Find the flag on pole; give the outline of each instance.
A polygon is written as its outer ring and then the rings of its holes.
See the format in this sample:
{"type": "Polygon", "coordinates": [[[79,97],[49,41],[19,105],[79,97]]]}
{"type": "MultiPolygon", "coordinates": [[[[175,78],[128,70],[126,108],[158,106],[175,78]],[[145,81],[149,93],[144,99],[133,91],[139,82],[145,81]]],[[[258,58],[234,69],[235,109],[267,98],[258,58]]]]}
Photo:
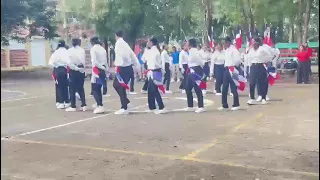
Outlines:
{"type": "Polygon", "coordinates": [[[211,36],[208,35],[209,44],[211,49],[215,48],[214,47],[214,42],[215,44],[214,39],[214,37],[213,26],[211,26],[211,36]]]}
{"type": "Polygon", "coordinates": [[[123,87],[127,90],[129,90],[130,89],[128,85],[130,83],[126,84],[120,75],[120,71],[119,67],[117,67],[115,68],[116,72],[115,70],[115,76],[122,87],[123,87]]]}
{"type": "Polygon", "coordinates": [[[270,26],[271,25],[265,24],[264,39],[264,44],[266,44],[270,46],[272,46],[272,40],[270,26]]]}
{"type": "Polygon", "coordinates": [[[240,49],[242,46],[242,32],[240,26],[238,26],[237,29],[237,33],[235,38],[235,42],[237,49],[240,49]]]}
{"type": "Polygon", "coordinates": [[[246,53],[248,53],[249,49],[252,44],[252,36],[251,32],[248,32],[247,34],[246,41],[247,39],[246,48],[246,53]]]}
{"type": "Polygon", "coordinates": [[[240,75],[239,71],[233,66],[229,66],[231,67],[228,67],[230,75],[231,75],[231,77],[233,80],[235,84],[240,91],[244,91],[246,84],[247,80],[244,76],[240,75]]]}

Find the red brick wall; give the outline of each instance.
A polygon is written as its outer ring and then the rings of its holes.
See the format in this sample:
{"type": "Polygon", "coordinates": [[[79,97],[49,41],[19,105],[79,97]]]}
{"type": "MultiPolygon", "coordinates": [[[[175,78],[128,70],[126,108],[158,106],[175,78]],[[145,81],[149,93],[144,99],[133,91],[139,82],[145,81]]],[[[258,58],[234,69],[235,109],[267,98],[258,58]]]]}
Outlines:
{"type": "Polygon", "coordinates": [[[7,67],[6,64],[6,55],[5,50],[1,49],[1,68],[6,68],[7,67]]]}
{"type": "Polygon", "coordinates": [[[16,67],[27,66],[28,64],[28,54],[26,50],[10,50],[10,66],[12,67],[16,67]]]}

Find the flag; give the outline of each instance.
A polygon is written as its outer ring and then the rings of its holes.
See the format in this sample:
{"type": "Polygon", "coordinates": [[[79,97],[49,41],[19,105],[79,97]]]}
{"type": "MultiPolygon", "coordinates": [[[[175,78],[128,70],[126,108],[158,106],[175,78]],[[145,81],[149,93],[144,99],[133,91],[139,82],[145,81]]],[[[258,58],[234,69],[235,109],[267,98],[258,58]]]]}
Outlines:
{"type": "Polygon", "coordinates": [[[200,89],[206,89],[206,85],[207,86],[205,81],[203,80],[204,78],[204,76],[201,76],[196,73],[193,69],[189,69],[189,73],[187,70],[188,74],[191,73],[192,76],[196,83],[200,89]]]}
{"type": "Polygon", "coordinates": [[[268,76],[268,82],[271,86],[274,85],[275,81],[280,79],[280,75],[278,74],[277,73],[276,68],[274,67],[268,67],[268,65],[266,64],[264,64],[265,69],[266,68],[268,76]]]}
{"type": "Polygon", "coordinates": [[[249,49],[252,44],[252,36],[251,32],[248,32],[247,34],[246,41],[247,39],[246,49],[246,53],[248,53],[249,49]]]}
{"type": "Polygon", "coordinates": [[[244,91],[246,84],[247,81],[246,78],[241,75],[240,75],[238,70],[232,66],[228,67],[230,75],[231,75],[231,77],[233,80],[235,84],[240,91],[244,91]]]}
{"type": "Polygon", "coordinates": [[[95,83],[102,85],[104,84],[104,80],[102,79],[101,78],[99,74],[100,74],[98,67],[94,66],[92,69],[92,82],[95,83]]]}
{"type": "Polygon", "coordinates": [[[264,39],[264,44],[266,44],[270,46],[271,48],[272,44],[272,40],[270,26],[267,24],[265,24],[264,39]]]}
{"type": "Polygon", "coordinates": [[[238,26],[237,31],[236,37],[235,38],[235,42],[237,49],[240,49],[242,46],[242,32],[240,28],[240,26],[238,26]]]}
{"type": "Polygon", "coordinates": [[[115,76],[122,87],[123,87],[127,90],[128,90],[131,88],[127,85],[130,83],[126,84],[120,75],[120,71],[119,67],[116,67],[115,70],[115,76]]]}
{"type": "Polygon", "coordinates": [[[58,84],[57,77],[54,71],[52,74],[52,78],[56,84],[58,84]]]}
{"type": "Polygon", "coordinates": [[[158,88],[161,93],[165,94],[165,89],[162,78],[162,72],[160,71],[152,71],[149,70],[147,71],[148,79],[149,77],[158,88]]]}
{"type": "Polygon", "coordinates": [[[211,26],[211,35],[212,36],[208,35],[209,44],[211,49],[215,48],[214,47],[214,42],[215,44],[214,39],[214,37],[213,26],[211,26]]]}

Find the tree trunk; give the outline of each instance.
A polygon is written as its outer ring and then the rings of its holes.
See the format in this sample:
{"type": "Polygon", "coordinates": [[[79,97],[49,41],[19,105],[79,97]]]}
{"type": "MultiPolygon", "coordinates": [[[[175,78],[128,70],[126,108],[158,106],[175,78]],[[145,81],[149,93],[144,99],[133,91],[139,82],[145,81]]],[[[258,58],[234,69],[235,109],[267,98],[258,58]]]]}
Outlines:
{"type": "Polygon", "coordinates": [[[303,39],[302,22],[303,24],[303,14],[302,10],[303,6],[302,0],[298,0],[298,8],[297,23],[297,38],[298,44],[301,44],[303,39]]]}
{"type": "Polygon", "coordinates": [[[310,18],[311,8],[312,0],[305,0],[307,1],[306,4],[306,9],[305,16],[304,27],[303,38],[302,42],[304,43],[308,41],[309,33],[310,18]]]}
{"type": "Polygon", "coordinates": [[[247,0],[249,11],[250,25],[250,32],[253,32],[254,30],[255,25],[254,20],[254,18],[252,10],[252,1],[248,0],[247,0]]]}

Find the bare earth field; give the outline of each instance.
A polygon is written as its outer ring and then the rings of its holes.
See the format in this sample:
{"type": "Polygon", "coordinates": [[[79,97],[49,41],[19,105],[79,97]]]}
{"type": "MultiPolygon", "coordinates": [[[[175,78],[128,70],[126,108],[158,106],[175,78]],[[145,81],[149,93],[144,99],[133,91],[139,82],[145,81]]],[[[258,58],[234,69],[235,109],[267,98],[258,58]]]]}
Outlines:
{"type": "MultiPolygon", "coordinates": [[[[8,78],[2,78],[1,85],[1,177],[5,180],[256,180],[315,180],[319,178],[319,84],[296,85],[293,78],[285,77],[274,86],[269,88],[269,94],[272,99],[268,105],[259,105],[247,106],[248,95],[247,91],[239,93],[242,110],[235,112],[220,112],[216,110],[221,104],[221,97],[208,93],[205,98],[207,112],[202,114],[182,112],[178,109],[186,107],[185,95],[178,92],[164,96],[165,106],[173,112],[163,115],[145,114],[147,100],[145,95],[140,94],[129,96],[133,106],[133,113],[127,116],[117,116],[112,113],[120,107],[119,98],[112,87],[111,81],[108,82],[110,97],[104,97],[104,104],[108,112],[101,115],[94,115],[91,108],[88,112],[67,112],[55,109],[54,82],[48,78],[8,78]]],[[[86,81],[87,104],[90,109],[94,101],[89,95],[90,91],[90,82],[86,81]]],[[[143,83],[136,83],[136,92],[140,91],[143,83]]],[[[178,83],[172,83],[172,90],[177,91],[178,83]]],[[[232,97],[228,99],[232,106],[232,97]]],[[[209,85],[212,90],[212,81],[209,85]]]]}

